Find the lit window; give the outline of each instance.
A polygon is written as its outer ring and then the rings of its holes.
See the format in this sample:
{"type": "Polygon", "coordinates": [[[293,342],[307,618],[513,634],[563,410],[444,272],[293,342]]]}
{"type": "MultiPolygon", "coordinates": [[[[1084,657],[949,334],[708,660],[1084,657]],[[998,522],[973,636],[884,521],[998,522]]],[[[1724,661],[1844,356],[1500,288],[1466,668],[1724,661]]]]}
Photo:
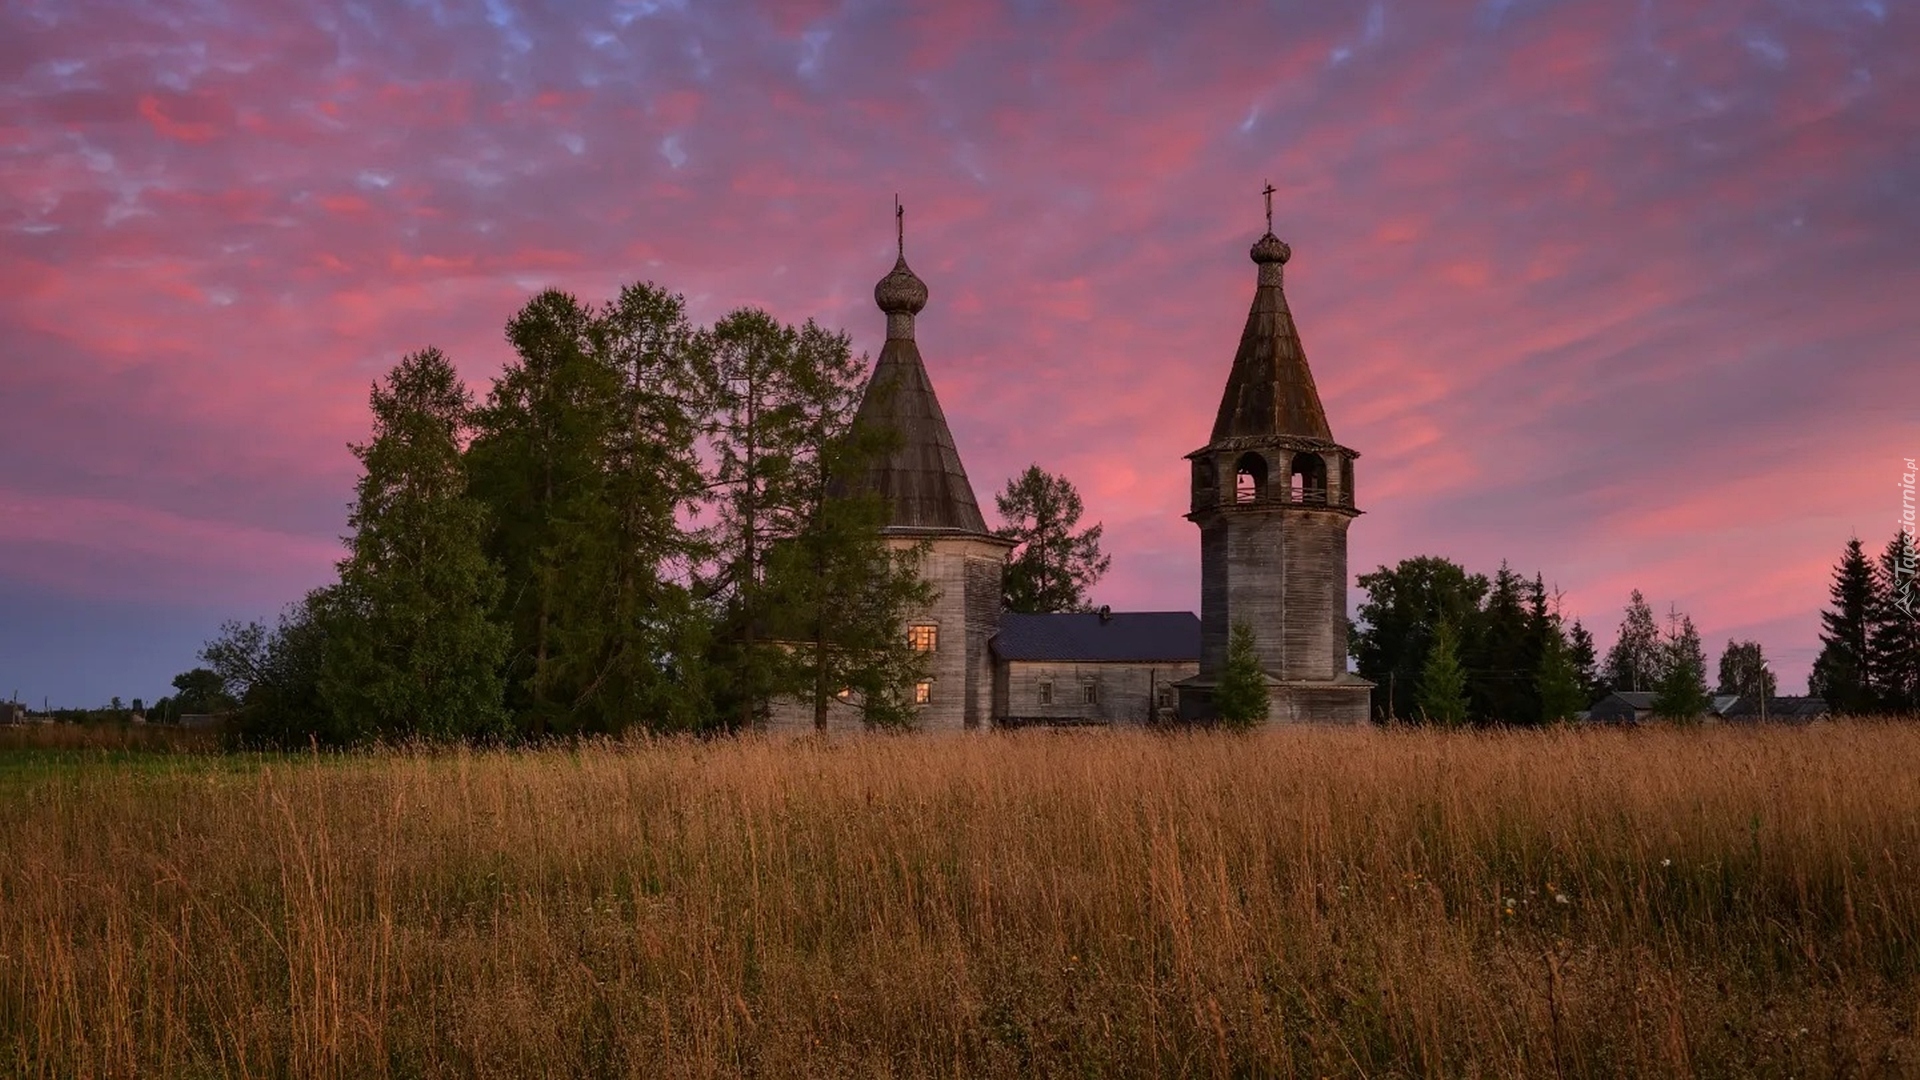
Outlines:
{"type": "Polygon", "coordinates": [[[920,680],[915,684],[914,695],[914,703],[923,705],[929,703],[931,699],[931,680],[920,680]]]}
{"type": "Polygon", "coordinates": [[[909,643],[914,650],[924,652],[934,652],[937,647],[938,626],[930,624],[919,624],[909,628],[909,643]]]}
{"type": "Polygon", "coordinates": [[[1038,703],[1044,706],[1053,705],[1053,684],[1049,681],[1044,681],[1038,684],[1038,703]]]}
{"type": "Polygon", "coordinates": [[[837,699],[843,702],[850,701],[852,693],[851,687],[844,687],[835,695],[837,699]]]}
{"type": "Polygon", "coordinates": [[[1090,705],[1095,704],[1097,700],[1096,685],[1092,683],[1087,683],[1083,685],[1083,703],[1090,705]]]}

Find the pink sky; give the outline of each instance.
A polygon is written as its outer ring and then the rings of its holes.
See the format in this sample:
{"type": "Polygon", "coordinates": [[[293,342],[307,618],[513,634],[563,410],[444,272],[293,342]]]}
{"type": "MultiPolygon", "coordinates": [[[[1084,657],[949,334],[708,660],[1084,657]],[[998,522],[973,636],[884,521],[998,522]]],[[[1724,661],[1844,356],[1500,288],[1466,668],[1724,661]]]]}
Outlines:
{"type": "Polygon", "coordinates": [[[554,284],[596,301],[645,278],[685,293],[702,322],[745,303],[846,328],[872,354],[884,329],[870,287],[891,264],[893,195],[908,205],[908,256],[933,293],[918,336],[981,502],[1030,461],[1075,480],[1115,559],[1096,599],[1119,608],[1197,608],[1197,531],[1185,520],[1185,453],[1204,443],[1252,290],[1262,182],[1275,184],[1276,230],[1294,246],[1287,287],[1336,437],[1360,451],[1354,572],[1422,553],[1543,573],[1606,644],[1630,588],[1691,613],[1715,655],[1729,636],[1759,638],[1790,688],[1804,683],[1831,566],[1852,533],[1878,551],[1894,533],[1901,459],[1919,455],[1920,18],[1894,2],[1074,3],[696,3],[497,0],[354,6],[285,0],[131,3],[17,0],[0,13],[0,692],[79,703],[159,694],[221,618],[265,616],[329,576],[356,466],[345,445],[365,433],[367,384],[408,350],[438,344],[481,390],[507,359],[502,324],[535,289],[554,284]]]}

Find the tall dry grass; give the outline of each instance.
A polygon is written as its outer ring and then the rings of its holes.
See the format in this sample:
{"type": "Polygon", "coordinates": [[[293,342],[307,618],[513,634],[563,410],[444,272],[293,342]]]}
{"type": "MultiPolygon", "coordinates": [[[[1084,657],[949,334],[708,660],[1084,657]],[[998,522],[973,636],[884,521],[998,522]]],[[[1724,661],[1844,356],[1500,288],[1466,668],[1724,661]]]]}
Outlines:
{"type": "Polygon", "coordinates": [[[1920,1069],[1920,728],[1834,723],[1804,728],[1461,734],[1323,730],[1167,737],[1140,734],[635,744],[569,751],[414,753],[269,761],[250,771],[170,757],[163,767],[84,766],[0,787],[0,1067],[31,1076],[224,1076],[1911,1075],[1920,1069]]]}

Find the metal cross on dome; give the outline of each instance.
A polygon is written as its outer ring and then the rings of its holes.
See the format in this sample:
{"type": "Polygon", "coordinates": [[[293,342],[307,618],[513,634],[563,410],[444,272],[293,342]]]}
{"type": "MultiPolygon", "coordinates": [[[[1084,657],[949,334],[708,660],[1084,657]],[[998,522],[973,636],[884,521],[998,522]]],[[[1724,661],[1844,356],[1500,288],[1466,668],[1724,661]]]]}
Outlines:
{"type": "Polygon", "coordinates": [[[896,193],[895,202],[895,209],[897,233],[897,245],[899,257],[904,259],[904,209],[896,193]]]}
{"type": "Polygon", "coordinates": [[[1271,235],[1273,219],[1272,196],[1276,190],[1268,180],[1264,185],[1263,194],[1265,201],[1265,206],[1267,233],[1271,235]]]}

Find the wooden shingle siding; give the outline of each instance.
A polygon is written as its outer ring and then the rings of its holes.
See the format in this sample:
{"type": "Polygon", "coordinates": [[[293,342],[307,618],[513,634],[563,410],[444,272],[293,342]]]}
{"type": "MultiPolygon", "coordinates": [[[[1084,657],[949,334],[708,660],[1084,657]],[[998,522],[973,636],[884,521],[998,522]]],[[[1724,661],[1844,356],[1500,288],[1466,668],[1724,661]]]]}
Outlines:
{"type": "Polygon", "coordinates": [[[1091,663],[1024,661],[1002,661],[996,674],[995,711],[1003,725],[1064,724],[1143,725],[1151,722],[1160,691],[1197,673],[1198,663],[1091,663]],[[1042,704],[1040,686],[1050,681],[1054,689],[1051,704],[1042,704]],[[1095,687],[1095,703],[1086,704],[1082,689],[1089,684],[1095,687]]]}

